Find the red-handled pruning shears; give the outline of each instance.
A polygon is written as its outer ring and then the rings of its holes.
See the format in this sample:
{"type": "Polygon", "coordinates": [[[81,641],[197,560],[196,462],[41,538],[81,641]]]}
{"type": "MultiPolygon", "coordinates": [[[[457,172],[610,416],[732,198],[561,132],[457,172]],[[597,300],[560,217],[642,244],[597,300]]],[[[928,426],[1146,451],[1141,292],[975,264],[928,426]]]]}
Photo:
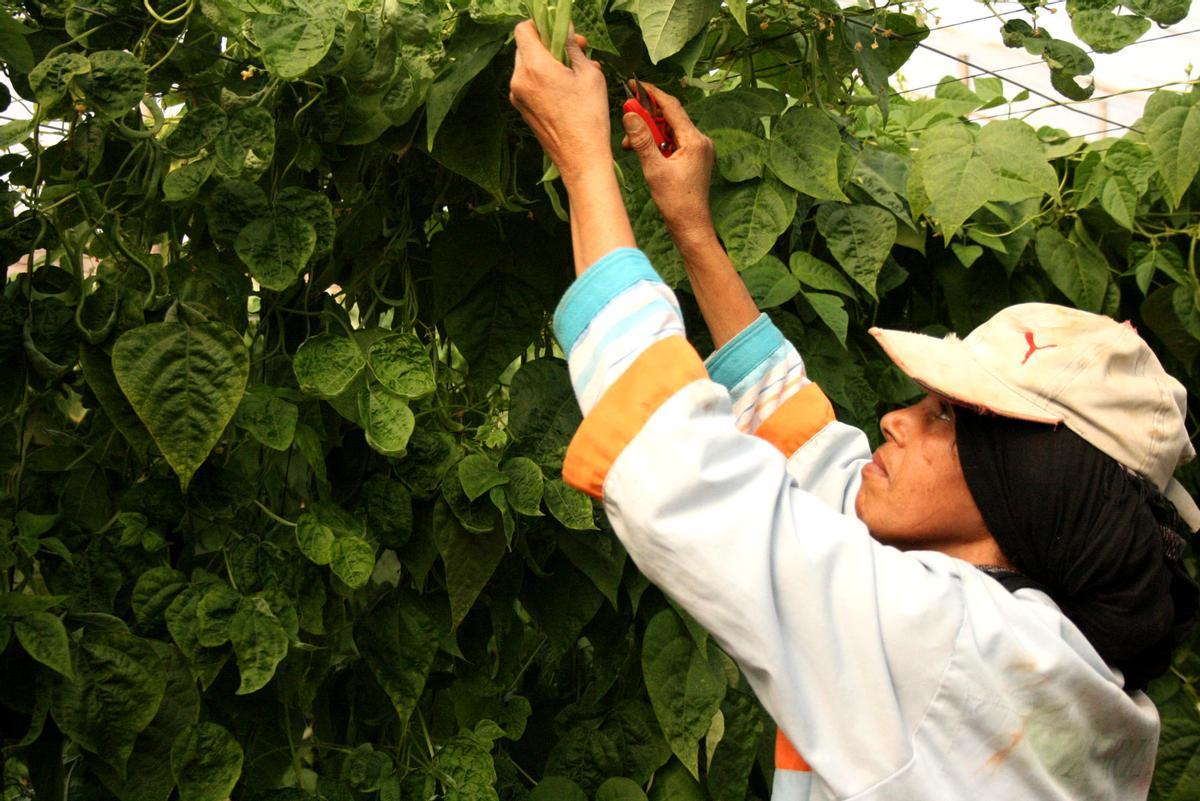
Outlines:
{"type": "Polygon", "coordinates": [[[668,157],[676,151],[676,145],[672,129],[666,121],[658,104],[653,97],[635,77],[631,80],[636,88],[636,95],[629,87],[629,81],[621,82],[629,98],[623,103],[623,113],[634,113],[640,116],[647,124],[661,153],[668,157]]]}

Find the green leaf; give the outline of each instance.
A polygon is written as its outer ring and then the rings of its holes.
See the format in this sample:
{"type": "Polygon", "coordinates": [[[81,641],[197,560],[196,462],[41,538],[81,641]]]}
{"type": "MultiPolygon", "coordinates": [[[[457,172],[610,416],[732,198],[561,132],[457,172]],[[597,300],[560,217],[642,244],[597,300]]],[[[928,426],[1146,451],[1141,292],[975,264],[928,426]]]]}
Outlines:
{"type": "Polygon", "coordinates": [[[34,66],[34,56],[31,48],[25,37],[33,32],[7,14],[0,15],[0,60],[8,65],[17,72],[22,74],[29,73],[34,66]]]}
{"type": "Polygon", "coordinates": [[[237,332],[222,323],[208,322],[189,326],[179,323],[153,323],[126,331],[113,346],[112,365],[117,382],[185,488],[217,442],[235,412],[244,392],[249,373],[249,357],[247,349],[237,332]]]}
{"type": "Polygon", "coordinates": [[[347,11],[344,4],[330,0],[291,0],[292,8],[281,14],[252,14],[253,39],[261,49],[264,63],[268,70],[280,78],[290,80],[302,76],[321,61],[333,43],[338,24],[347,11]]]}
{"type": "MultiPolygon", "coordinates": [[[[216,139],[214,149],[218,160],[217,171],[221,175],[232,177],[243,175],[253,178],[261,174],[270,164],[274,156],[275,144],[275,122],[270,112],[256,105],[247,105],[230,114],[227,127],[216,139]]],[[[242,218],[243,225],[247,218],[242,218]]]]}
{"type": "Polygon", "coordinates": [[[308,222],[292,216],[276,212],[253,220],[242,229],[235,240],[235,251],[249,269],[250,273],[264,288],[278,291],[288,288],[293,284],[315,250],[316,232],[308,222]]]}
{"type": "Polygon", "coordinates": [[[855,295],[854,289],[840,272],[832,266],[808,253],[798,250],[789,257],[789,269],[802,284],[817,290],[824,290],[836,292],[852,299],[855,295]]]}
{"type": "Polygon", "coordinates": [[[276,196],[274,204],[275,214],[297,217],[312,226],[317,236],[313,256],[320,256],[332,251],[336,230],[332,206],[328,197],[321,193],[297,187],[286,187],[276,196]]]}
{"type": "Polygon", "coordinates": [[[613,777],[606,780],[596,791],[595,801],[646,801],[646,795],[639,785],[628,778],[622,777],[613,777]]]}
{"type": "Polygon", "coordinates": [[[529,794],[529,801],[587,801],[587,795],[577,783],[563,776],[548,776],[538,783],[529,794]]]}
{"type": "Polygon", "coordinates": [[[242,607],[242,595],[228,585],[220,582],[207,585],[197,604],[196,613],[198,623],[197,636],[199,643],[206,647],[218,647],[229,641],[232,620],[242,607]]]}
{"type": "Polygon", "coordinates": [[[689,774],[689,769],[677,760],[673,760],[655,775],[655,781],[649,793],[649,801],[708,801],[708,797],[694,775],[689,774]]]}
{"type": "Polygon", "coordinates": [[[163,140],[163,146],[175,157],[191,157],[212,143],[225,128],[228,121],[225,111],[217,104],[189,107],[185,115],[163,140]]]}
{"type": "Polygon", "coordinates": [[[162,189],[164,199],[169,202],[181,202],[191,200],[198,194],[200,189],[212,174],[215,166],[215,161],[209,157],[180,166],[163,177],[162,189]]]}
{"type": "Polygon", "coordinates": [[[451,740],[438,751],[434,759],[434,765],[443,787],[443,801],[499,801],[499,797],[494,787],[497,777],[491,753],[491,743],[470,732],[464,732],[451,740]]]}
{"type": "Polygon", "coordinates": [[[243,762],[243,748],[230,732],[218,724],[206,722],[188,726],[178,733],[173,742],[170,755],[171,770],[178,785],[181,801],[222,801],[228,797],[241,775],[243,762]]]}
{"type": "Polygon", "coordinates": [[[719,0],[638,0],[637,13],[643,39],[652,62],[656,63],[682,49],[685,44],[704,28],[719,10],[719,0]]]}
{"type": "Polygon", "coordinates": [[[38,103],[43,106],[52,107],[67,93],[72,82],[76,77],[86,74],[91,68],[91,64],[85,56],[78,53],[60,53],[38,63],[29,73],[28,78],[31,89],[38,103]]]}
{"type": "Polygon", "coordinates": [[[287,451],[294,440],[299,411],[296,405],[280,398],[276,389],[259,384],[251,387],[243,397],[234,418],[235,424],[249,431],[256,440],[265,446],[280,451],[287,451]]]}
{"type": "Polygon", "coordinates": [[[500,97],[488,79],[489,72],[470,85],[454,110],[449,113],[440,127],[431,155],[444,166],[478,184],[498,199],[502,199],[505,193],[506,148],[509,132],[506,126],[500,97]]]}
{"type": "Polygon", "coordinates": [[[713,142],[716,152],[716,164],[719,172],[727,181],[738,182],[761,177],[767,158],[768,144],[762,137],[749,131],[732,128],[721,128],[707,132],[713,142]]]}
{"type": "Polygon", "coordinates": [[[25,140],[35,129],[34,123],[32,119],[25,120],[17,119],[4,124],[0,126],[0,148],[8,148],[25,140]]]}
{"type": "Polygon", "coordinates": [[[558,548],[575,567],[587,576],[610,603],[615,611],[618,607],[618,593],[625,564],[626,553],[617,540],[611,536],[584,534],[563,531],[558,537],[558,548]]]}
{"type": "Polygon", "coordinates": [[[499,465],[491,458],[481,454],[473,454],[465,457],[457,466],[459,478],[468,500],[474,501],[494,487],[506,484],[509,480],[508,476],[500,470],[499,465]]]}
{"type": "Polygon", "coordinates": [[[1169,109],[1157,117],[1147,133],[1146,137],[1166,189],[1167,199],[1172,207],[1178,207],[1184,195],[1200,167],[1200,114],[1200,104],[1194,104],[1189,107],[1178,107],[1169,109]]]}
{"type": "Polygon", "coordinates": [[[241,679],[236,694],[241,695],[255,692],[263,688],[273,678],[277,665],[286,657],[288,650],[288,635],[266,600],[261,597],[244,598],[229,623],[229,638],[236,655],[241,679]]]}
{"type": "Polygon", "coordinates": [[[966,219],[992,197],[998,188],[999,179],[978,144],[974,132],[957,123],[934,126],[923,134],[913,168],[928,196],[931,214],[936,220],[946,240],[952,238],[966,219]]]}
{"type": "Polygon", "coordinates": [[[1078,38],[1100,53],[1111,53],[1116,52],[1135,42],[1151,28],[1151,21],[1139,16],[1119,15],[1103,9],[1082,9],[1074,11],[1071,15],[1072,28],[1078,38]]]}
{"type": "Polygon", "coordinates": [[[757,263],[741,271],[741,277],[759,309],[773,308],[791,300],[800,290],[800,284],[798,280],[778,258],[768,253],[757,263]]]}
{"type": "Polygon", "coordinates": [[[354,749],[343,764],[342,777],[356,790],[363,792],[371,792],[379,790],[385,778],[393,774],[395,768],[391,758],[385,753],[376,751],[370,743],[363,743],[354,749]]]}
{"type": "Polygon", "coordinates": [[[1104,167],[1112,173],[1117,173],[1126,176],[1133,185],[1140,198],[1150,189],[1150,180],[1158,170],[1153,154],[1147,145],[1128,139],[1118,139],[1109,149],[1104,151],[1104,167]]]}
{"type": "Polygon", "coordinates": [[[470,500],[467,496],[457,470],[453,470],[446,475],[442,483],[442,496],[459,522],[469,531],[479,533],[492,531],[496,523],[496,506],[488,499],[470,500]]]}
{"type": "Polygon", "coordinates": [[[1194,796],[1200,789],[1200,722],[1193,717],[1176,717],[1163,719],[1152,787],[1153,797],[1170,801],[1183,801],[1194,796]]]}
{"type": "Polygon", "coordinates": [[[764,728],[764,722],[759,703],[752,693],[736,688],[731,685],[721,705],[724,728],[724,733],[712,754],[708,770],[707,785],[712,801],[740,801],[746,797],[748,781],[757,755],[764,728]]]}
{"type": "Polygon", "coordinates": [[[1073,100],[1080,101],[1090,98],[1095,88],[1094,80],[1086,87],[1082,87],[1074,80],[1078,76],[1089,75],[1094,68],[1094,63],[1082,49],[1072,43],[1055,39],[1048,39],[1040,53],[1049,66],[1052,86],[1063,95],[1073,100]]]}
{"type": "Polygon", "coordinates": [[[450,338],[466,358],[471,379],[482,384],[489,383],[523,353],[539,334],[545,317],[541,295],[537,289],[515,276],[494,271],[446,316],[444,323],[450,338]]]}
{"type": "Polygon", "coordinates": [[[508,480],[504,487],[505,498],[512,509],[520,514],[528,516],[543,516],[540,507],[544,492],[544,475],[542,469],[531,459],[524,457],[517,457],[506,460],[501,466],[501,470],[508,480]]]}
{"type": "Polygon", "coordinates": [[[874,297],[876,297],[876,284],[884,263],[896,239],[897,226],[895,218],[890,212],[875,206],[853,205],[834,207],[826,213],[827,206],[823,206],[817,217],[817,225],[834,257],[845,271],[874,297]]]}
{"type": "Polygon", "coordinates": [[[976,245],[965,245],[955,242],[950,245],[951,250],[962,265],[966,268],[970,268],[983,253],[983,247],[976,245]]]}
{"type": "Polygon", "coordinates": [[[102,629],[87,629],[76,647],[74,680],[62,680],[55,685],[51,702],[51,713],[58,728],[81,747],[95,754],[123,778],[136,737],[153,719],[164,695],[166,676],[164,665],[149,641],[130,634],[122,626],[102,629]]]}
{"type": "Polygon", "coordinates": [[[425,346],[414,333],[399,333],[387,336],[371,344],[367,352],[367,362],[374,377],[389,391],[404,398],[417,399],[432,393],[436,387],[431,360],[425,346]]]}
{"type": "Polygon", "coordinates": [[[393,703],[400,727],[406,725],[422,694],[438,648],[440,634],[430,616],[425,612],[416,596],[404,590],[397,590],[390,593],[367,615],[359,619],[354,626],[355,642],[361,655],[393,703]]]}
{"type": "Polygon", "coordinates": [[[1128,255],[1128,263],[1135,274],[1138,285],[1143,294],[1147,294],[1156,273],[1161,272],[1177,284],[1187,284],[1188,280],[1181,255],[1176,247],[1168,242],[1157,241],[1149,243],[1135,242],[1130,245],[1128,255]]]}
{"type": "Polygon", "coordinates": [[[488,532],[468,532],[463,528],[445,503],[435,503],[433,514],[433,539],[445,566],[446,586],[450,601],[452,630],[457,628],[496,569],[506,549],[505,537],[502,532],[495,530],[488,532]]]}
{"type": "Polygon", "coordinates": [[[164,615],[169,633],[188,661],[192,671],[203,687],[207,688],[215,679],[227,657],[227,651],[204,648],[199,641],[199,623],[197,613],[198,604],[204,593],[204,587],[190,584],[178,594],[166,609],[164,615]]]}
{"type": "Polygon", "coordinates": [[[1155,22],[1164,26],[1173,25],[1184,20],[1187,16],[1192,0],[1131,0],[1123,5],[1134,13],[1151,18],[1155,22]]]}
{"type": "Polygon", "coordinates": [[[1117,174],[1109,177],[1104,184],[1101,194],[1101,205],[1118,224],[1127,229],[1132,231],[1137,209],[1138,194],[1131,181],[1124,174],[1117,174]]]}
{"type": "Polygon", "coordinates": [[[249,220],[254,220],[269,214],[270,210],[265,193],[256,185],[246,180],[230,180],[222,183],[214,189],[206,208],[209,229],[215,239],[220,242],[232,244],[249,220]]]}
{"type": "Polygon", "coordinates": [[[643,676],[654,712],[673,751],[692,775],[698,777],[698,743],[708,730],[713,716],[718,710],[726,692],[726,677],[720,665],[699,649],[675,611],[667,609],[658,613],[648,624],[643,640],[642,659],[643,676]]]}
{"type": "Polygon", "coordinates": [[[364,586],[370,578],[375,566],[375,549],[363,538],[356,536],[342,536],[332,542],[330,565],[333,572],[348,586],[354,589],[364,586]]]}
{"type": "Polygon", "coordinates": [[[509,31],[508,26],[484,27],[464,20],[459,26],[447,47],[445,62],[430,89],[426,106],[427,148],[432,151],[438,132],[463,89],[490,63],[501,47],[509,31]]]}
{"type": "Polygon", "coordinates": [[[145,625],[158,620],[164,616],[166,610],[175,598],[187,585],[187,579],[184,574],[172,568],[160,566],[149,569],[140,575],[132,591],[131,602],[134,615],[138,622],[145,625]]]}
{"type": "Polygon", "coordinates": [[[167,801],[177,784],[171,770],[170,755],[173,740],[182,729],[198,721],[200,706],[200,696],[185,660],[177,648],[158,641],[150,641],[166,667],[167,682],[162,701],[153,720],[138,736],[127,767],[127,777],[123,780],[114,772],[102,764],[94,763],[90,765],[104,785],[122,801],[167,801]]]}
{"type": "Polygon", "coordinates": [[[841,188],[838,175],[838,155],[841,144],[841,137],[836,123],[822,109],[809,107],[796,107],[785,113],[772,128],[769,161],[772,172],[784,183],[802,193],[819,200],[848,201],[841,188]]]}
{"type": "Polygon", "coordinates": [[[585,36],[591,49],[607,52],[615,55],[619,52],[611,37],[604,19],[604,13],[608,3],[604,0],[575,0],[572,7],[572,21],[578,34],[585,36]]]}
{"type": "Polygon", "coordinates": [[[318,565],[328,565],[332,558],[332,550],[335,539],[335,533],[327,526],[322,524],[316,515],[311,513],[304,513],[297,519],[296,534],[297,542],[300,550],[309,560],[318,565]]]}
{"type": "Polygon", "coordinates": [[[377,451],[385,455],[403,455],[415,426],[415,418],[405,399],[393,394],[373,381],[358,393],[358,412],[368,444],[377,451]]]}
{"type": "Polygon", "coordinates": [[[105,50],[89,54],[90,71],[74,77],[73,84],[77,87],[91,109],[95,110],[101,118],[121,118],[138,104],[146,93],[146,69],[139,59],[127,52],[115,50],[105,50]]]}
{"type": "Polygon", "coordinates": [[[1080,308],[1096,312],[1100,310],[1108,283],[1108,266],[1103,257],[1075,241],[1067,239],[1051,226],[1039,228],[1036,238],[1036,253],[1043,269],[1057,288],[1074,304],[1080,308]]]}
{"type": "Polygon", "coordinates": [[[544,488],[546,504],[552,516],[569,529],[580,530],[595,530],[593,505],[591,498],[584,493],[566,484],[560,479],[553,479],[545,482],[544,488]]]}
{"type": "Polygon", "coordinates": [[[714,190],[713,215],[717,230],[735,266],[741,270],[759,261],[772,247],[778,238],[792,223],[796,210],[796,192],[773,178],[769,178],[722,187],[714,190]]]}
{"type": "Polygon", "coordinates": [[[848,332],[849,317],[842,299],[834,295],[812,292],[804,292],[804,298],[809,303],[825,325],[833,332],[842,346],[846,348],[846,340],[848,332]]]}
{"type": "Polygon", "coordinates": [[[19,643],[32,658],[69,679],[73,678],[70,649],[66,630],[60,618],[48,612],[36,612],[12,620],[13,629],[19,643]]]}
{"type": "Polygon", "coordinates": [[[347,388],[361,372],[366,363],[366,357],[356,343],[345,337],[327,333],[308,338],[299,348],[293,358],[293,368],[300,390],[315,397],[329,399],[337,396],[347,388]]]}
{"type": "Polygon", "coordinates": [[[1046,159],[1043,146],[1034,128],[1019,120],[1001,120],[991,122],[982,128],[978,135],[978,151],[991,168],[996,180],[991,200],[1014,203],[1031,198],[1040,198],[1044,195],[1058,196],[1058,175],[1046,159]]]}

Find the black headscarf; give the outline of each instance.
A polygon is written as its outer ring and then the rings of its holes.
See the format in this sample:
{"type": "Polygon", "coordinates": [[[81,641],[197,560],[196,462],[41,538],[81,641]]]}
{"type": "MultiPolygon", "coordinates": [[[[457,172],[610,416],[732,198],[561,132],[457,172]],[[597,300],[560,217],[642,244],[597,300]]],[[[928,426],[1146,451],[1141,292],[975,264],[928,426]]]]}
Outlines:
{"type": "Polygon", "coordinates": [[[1168,669],[1172,652],[1196,622],[1198,592],[1179,560],[1190,535],[1169,503],[1149,482],[1126,471],[1115,461],[1064,426],[1055,427],[958,409],[956,413],[957,449],[967,485],[1001,551],[1027,580],[1022,583],[1043,588],[1085,635],[1106,662],[1124,672],[1127,689],[1138,689],[1168,669]]]}

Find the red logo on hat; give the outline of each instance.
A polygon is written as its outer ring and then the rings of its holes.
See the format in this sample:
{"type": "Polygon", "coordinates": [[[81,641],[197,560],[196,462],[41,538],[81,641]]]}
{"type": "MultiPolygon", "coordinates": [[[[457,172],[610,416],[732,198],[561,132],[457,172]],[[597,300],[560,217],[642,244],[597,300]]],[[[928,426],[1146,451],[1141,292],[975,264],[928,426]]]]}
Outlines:
{"type": "Polygon", "coordinates": [[[1038,350],[1056,347],[1058,346],[1055,344],[1041,346],[1037,346],[1034,340],[1035,334],[1031,331],[1027,331],[1025,334],[1025,339],[1029,346],[1029,348],[1022,362],[1023,366],[1033,354],[1038,350]]]}

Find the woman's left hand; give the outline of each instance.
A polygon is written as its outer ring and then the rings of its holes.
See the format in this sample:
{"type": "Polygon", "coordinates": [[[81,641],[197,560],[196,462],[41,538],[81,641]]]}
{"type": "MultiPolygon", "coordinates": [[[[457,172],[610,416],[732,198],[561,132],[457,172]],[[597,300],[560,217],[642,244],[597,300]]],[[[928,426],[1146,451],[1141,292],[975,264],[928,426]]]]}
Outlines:
{"type": "Polygon", "coordinates": [[[581,36],[569,36],[566,47],[571,63],[570,68],[556,60],[544,46],[532,21],[525,21],[515,27],[517,50],[514,71],[510,84],[510,100],[533,130],[548,155],[557,166],[567,186],[590,171],[612,172],[611,160],[610,117],[605,80],[598,63],[586,57],[582,49],[587,41],[581,36]]]}

